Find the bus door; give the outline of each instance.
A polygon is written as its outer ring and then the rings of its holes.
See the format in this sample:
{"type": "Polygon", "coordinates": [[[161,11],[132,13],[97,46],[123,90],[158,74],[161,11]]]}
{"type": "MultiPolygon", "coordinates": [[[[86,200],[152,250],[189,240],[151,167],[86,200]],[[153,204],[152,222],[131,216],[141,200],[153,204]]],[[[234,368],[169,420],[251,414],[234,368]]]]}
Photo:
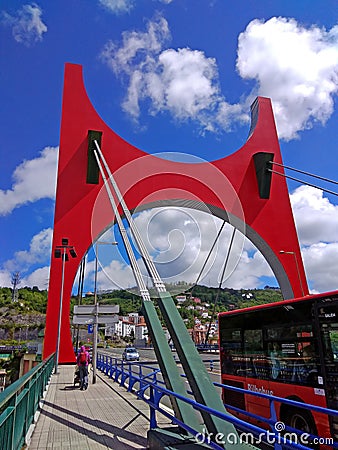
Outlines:
{"type": "MultiPolygon", "coordinates": [[[[325,380],[325,388],[327,404],[328,408],[338,410],[338,302],[333,303],[331,302],[323,302],[318,305],[318,317],[322,340],[323,345],[322,350],[322,356],[324,360],[325,380]]],[[[330,420],[333,436],[338,442],[338,417],[331,417],[330,420]]]]}

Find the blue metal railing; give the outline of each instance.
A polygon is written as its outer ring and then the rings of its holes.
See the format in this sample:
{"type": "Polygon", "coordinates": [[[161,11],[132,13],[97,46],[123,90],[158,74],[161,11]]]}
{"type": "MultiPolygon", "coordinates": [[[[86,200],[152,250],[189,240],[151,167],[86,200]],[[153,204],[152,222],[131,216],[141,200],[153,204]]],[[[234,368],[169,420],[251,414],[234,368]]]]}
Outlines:
{"type": "MultiPolygon", "coordinates": [[[[304,450],[311,447],[304,445],[304,436],[309,446],[311,442],[318,443],[324,443],[323,438],[286,426],[281,430],[275,426],[282,423],[277,421],[277,416],[275,406],[276,402],[289,405],[294,408],[302,408],[338,418],[337,411],[282,398],[217,383],[213,383],[217,387],[224,388],[236,392],[262,398],[269,401],[270,409],[270,418],[265,418],[256,416],[238,408],[229,405],[225,405],[228,411],[239,413],[248,418],[257,418],[265,424],[265,428],[251,424],[246,420],[242,420],[230,414],[225,414],[196,402],[193,398],[185,397],[166,389],[164,382],[159,378],[160,370],[154,367],[156,363],[146,364],[126,362],[108,355],[98,353],[97,368],[129,391],[135,392],[139,398],[145,401],[150,406],[150,429],[157,428],[156,413],[160,413],[196,438],[197,442],[206,444],[210,447],[218,450],[223,449],[226,444],[227,436],[210,436],[206,430],[192,430],[179,420],[161,404],[163,396],[174,397],[192,405],[196,411],[205,411],[225,421],[232,423],[238,431],[238,437],[231,436],[231,439],[238,439],[242,442],[254,445],[258,442],[264,442],[272,446],[277,450],[288,448],[304,450]]],[[[338,443],[329,438],[325,442],[331,448],[338,448],[338,443]]]]}
{"type": "Polygon", "coordinates": [[[34,416],[39,406],[40,399],[41,399],[48,383],[54,367],[54,354],[47,359],[41,362],[22,377],[5,389],[0,395],[0,449],[13,450],[18,450],[22,448],[25,442],[25,438],[28,432],[30,426],[34,420],[34,416]]]}

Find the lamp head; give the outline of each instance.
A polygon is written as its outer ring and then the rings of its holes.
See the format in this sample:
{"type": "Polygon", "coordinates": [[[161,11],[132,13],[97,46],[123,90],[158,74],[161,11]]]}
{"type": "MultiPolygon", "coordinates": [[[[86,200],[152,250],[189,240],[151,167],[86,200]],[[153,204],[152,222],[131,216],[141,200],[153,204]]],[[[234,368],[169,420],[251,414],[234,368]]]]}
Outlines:
{"type": "Polygon", "coordinates": [[[77,256],[76,252],[74,248],[71,248],[69,251],[69,252],[72,257],[72,258],[76,258],[77,256]]]}

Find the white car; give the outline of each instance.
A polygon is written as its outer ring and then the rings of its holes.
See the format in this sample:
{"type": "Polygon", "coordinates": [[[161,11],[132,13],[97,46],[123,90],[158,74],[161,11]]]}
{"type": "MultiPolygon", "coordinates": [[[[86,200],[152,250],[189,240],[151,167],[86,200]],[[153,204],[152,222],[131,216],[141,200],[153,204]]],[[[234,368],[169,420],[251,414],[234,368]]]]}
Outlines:
{"type": "Polygon", "coordinates": [[[139,353],[136,348],[132,347],[126,347],[122,355],[122,359],[125,361],[139,361],[140,356],[139,353]]]}

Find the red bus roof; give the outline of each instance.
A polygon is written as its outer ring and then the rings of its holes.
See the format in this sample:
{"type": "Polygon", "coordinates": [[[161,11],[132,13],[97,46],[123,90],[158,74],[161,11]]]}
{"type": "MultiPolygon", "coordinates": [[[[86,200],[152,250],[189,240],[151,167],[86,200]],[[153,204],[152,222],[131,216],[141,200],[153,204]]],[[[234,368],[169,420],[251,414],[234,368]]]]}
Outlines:
{"type": "Polygon", "coordinates": [[[278,306],[282,306],[303,301],[308,301],[313,300],[319,298],[327,297],[338,296],[338,290],[324,293],[307,295],[306,296],[274,302],[247,307],[219,313],[220,318],[225,315],[238,314],[246,312],[278,306]]]}

